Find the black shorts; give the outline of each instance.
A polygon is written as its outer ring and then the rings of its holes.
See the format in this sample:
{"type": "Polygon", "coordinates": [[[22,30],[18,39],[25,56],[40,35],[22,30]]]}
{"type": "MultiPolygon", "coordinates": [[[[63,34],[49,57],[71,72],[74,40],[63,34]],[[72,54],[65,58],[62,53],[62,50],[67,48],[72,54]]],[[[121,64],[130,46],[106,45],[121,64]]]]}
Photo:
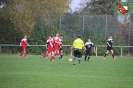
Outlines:
{"type": "Polygon", "coordinates": [[[113,48],[111,47],[107,47],[107,50],[113,50],[113,48]]]}
{"type": "Polygon", "coordinates": [[[74,56],[80,58],[82,57],[82,50],[80,50],[76,49],[75,51],[74,49],[74,56]]]}
{"type": "Polygon", "coordinates": [[[63,50],[63,48],[60,48],[59,51],[63,50]]]}
{"type": "Polygon", "coordinates": [[[89,55],[90,56],[91,55],[91,51],[85,51],[85,55],[89,55]]]}

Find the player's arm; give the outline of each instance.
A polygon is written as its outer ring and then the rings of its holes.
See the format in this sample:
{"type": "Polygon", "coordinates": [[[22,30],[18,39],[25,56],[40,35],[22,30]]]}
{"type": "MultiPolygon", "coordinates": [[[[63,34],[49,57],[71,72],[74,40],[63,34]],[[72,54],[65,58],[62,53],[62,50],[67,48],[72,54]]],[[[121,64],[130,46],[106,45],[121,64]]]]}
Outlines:
{"type": "Polygon", "coordinates": [[[56,42],[54,43],[60,44],[60,40],[58,39],[54,41],[56,42]]]}
{"type": "Polygon", "coordinates": [[[84,45],[83,50],[84,48],[84,52],[86,52],[86,47],[84,45]]]}
{"type": "Polygon", "coordinates": [[[22,46],[21,42],[20,41],[20,46],[22,46]]]}
{"type": "Polygon", "coordinates": [[[84,49],[84,53],[86,50],[86,44],[85,42],[84,49]]]}
{"type": "Polygon", "coordinates": [[[48,49],[48,45],[49,41],[48,39],[46,42],[46,49],[48,49]]]}
{"type": "Polygon", "coordinates": [[[29,47],[28,41],[27,44],[29,47]]]}
{"type": "Polygon", "coordinates": [[[60,44],[60,42],[56,41],[55,42],[55,43],[60,44]]]}
{"type": "Polygon", "coordinates": [[[111,47],[111,46],[107,40],[107,45],[111,47]]]}
{"type": "Polygon", "coordinates": [[[63,43],[61,39],[59,40],[60,44],[59,42],[60,49],[62,47],[63,43]]]}
{"type": "Polygon", "coordinates": [[[20,42],[20,46],[22,46],[22,39],[20,42]]]}

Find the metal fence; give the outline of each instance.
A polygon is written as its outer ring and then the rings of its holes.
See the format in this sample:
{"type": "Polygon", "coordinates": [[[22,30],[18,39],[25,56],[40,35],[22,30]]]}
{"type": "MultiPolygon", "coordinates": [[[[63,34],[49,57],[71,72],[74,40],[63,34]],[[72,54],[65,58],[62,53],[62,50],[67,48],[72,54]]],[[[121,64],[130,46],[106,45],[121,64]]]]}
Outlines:
{"type": "MultiPolygon", "coordinates": [[[[82,15],[68,14],[64,14],[66,15],[55,16],[57,15],[47,16],[37,16],[36,19],[36,25],[38,25],[35,28],[36,31],[33,32],[38,32],[37,34],[36,35],[39,41],[39,38],[41,41],[45,41],[46,39],[45,40],[40,37],[45,36],[44,34],[42,35],[38,31],[39,28],[42,29],[46,29],[43,31],[47,31],[47,28],[53,28],[53,30],[58,28],[65,36],[66,37],[68,37],[70,41],[66,41],[68,42],[63,44],[70,44],[70,46],[77,36],[78,34],[82,35],[85,39],[84,38],[84,43],[87,39],[88,38],[93,38],[94,44],[99,45],[104,45],[110,34],[114,35],[113,36],[113,41],[114,41],[113,45],[116,46],[133,46],[133,24],[129,15],[127,18],[117,16],[105,15],[82,15]],[[49,27],[44,27],[47,26],[49,27]]],[[[32,40],[36,41],[35,40],[37,39],[33,39],[29,41],[31,42],[28,44],[44,44],[44,42],[42,43],[39,42],[35,43],[32,40]]],[[[128,53],[132,52],[133,54],[133,48],[129,47],[128,48],[128,53]]],[[[13,43],[16,44],[20,44],[18,43],[13,43]]],[[[46,32],[49,33],[51,32],[46,32]]],[[[18,41],[20,41],[19,39],[18,41]]],[[[65,38],[64,39],[65,41],[65,38]]],[[[10,50],[10,47],[9,48],[10,50]]]]}
{"type": "MultiPolygon", "coordinates": [[[[128,47],[133,48],[133,46],[112,46],[115,48],[119,48],[119,52],[121,52],[117,55],[123,57],[123,55],[128,55],[128,52],[123,49],[127,49],[130,48],[128,47]]],[[[17,47],[21,45],[7,44],[0,44],[0,54],[4,54],[6,53],[2,53],[2,47],[17,47]]],[[[96,53],[92,55],[99,56],[98,54],[99,52],[98,53],[99,49],[99,48],[106,48],[106,45],[96,45],[96,53]]],[[[69,54],[67,54],[72,56],[72,52],[71,47],[73,45],[63,45],[63,47],[68,47],[69,51],[69,54]]],[[[45,47],[45,45],[30,45],[30,47],[45,47]]],[[[106,49],[103,51],[105,52],[106,50],[106,49]]],[[[65,51],[65,50],[64,49],[64,51],[65,51]]],[[[115,53],[115,50],[114,51],[115,53]]],[[[104,54],[105,53],[103,53],[103,54],[104,54]]]]}
{"type": "MultiPolygon", "coordinates": [[[[67,15],[53,16],[39,16],[36,18],[44,24],[42,25],[49,25],[53,27],[57,27],[66,35],[72,38],[70,39],[73,40],[77,37],[78,33],[79,34],[86,38],[90,37],[94,39],[94,40],[99,39],[106,41],[109,36],[109,35],[113,35],[114,39],[114,45],[119,46],[132,46],[133,44],[133,35],[130,33],[133,33],[133,22],[132,24],[130,16],[124,17],[108,15],[81,15],[69,14],[65,14],[67,15]]],[[[132,51],[133,53],[133,48],[131,51],[131,48],[128,48],[128,51],[130,52],[132,51]]],[[[99,43],[98,45],[100,45],[99,43]]]]}
{"type": "Polygon", "coordinates": [[[74,39],[77,34],[86,35],[89,37],[93,37],[97,38],[102,37],[108,37],[111,33],[112,35],[114,34],[118,36],[115,36],[115,41],[116,41],[121,37],[125,37],[123,36],[123,32],[124,32],[128,33],[127,42],[126,40],[126,45],[130,46],[131,40],[131,30],[133,30],[133,26],[131,22],[130,16],[128,17],[123,17],[108,15],[82,15],[66,14],[68,15],[52,16],[39,16],[38,15],[37,20],[41,20],[44,25],[49,25],[53,27],[57,27],[61,30],[67,35],[72,36],[74,39]]]}

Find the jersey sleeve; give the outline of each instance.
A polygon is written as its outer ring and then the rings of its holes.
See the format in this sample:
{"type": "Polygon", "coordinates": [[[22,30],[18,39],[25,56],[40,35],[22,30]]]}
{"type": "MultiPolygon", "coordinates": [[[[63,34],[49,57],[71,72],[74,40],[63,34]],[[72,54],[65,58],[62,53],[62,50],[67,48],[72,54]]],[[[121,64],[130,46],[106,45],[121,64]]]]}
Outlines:
{"type": "Polygon", "coordinates": [[[47,45],[49,42],[49,40],[47,40],[46,43],[47,45]]]}
{"type": "Polygon", "coordinates": [[[76,39],[73,43],[73,47],[75,47],[76,43],[76,39]]]}
{"type": "Polygon", "coordinates": [[[20,42],[20,46],[22,46],[22,39],[20,42]]]}
{"type": "Polygon", "coordinates": [[[92,42],[92,47],[94,47],[95,46],[92,42]]]}
{"type": "Polygon", "coordinates": [[[86,47],[87,45],[87,41],[84,46],[86,47]]]}
{"type": "Polygon", "coordinates": [[[63,40],[61,40],[62,45],[63,44],[63,40]]]}
{"type": "Polygon", "coordinates": [[[110,42],[110,39],[108,39],[107,42],[110,42]]]}

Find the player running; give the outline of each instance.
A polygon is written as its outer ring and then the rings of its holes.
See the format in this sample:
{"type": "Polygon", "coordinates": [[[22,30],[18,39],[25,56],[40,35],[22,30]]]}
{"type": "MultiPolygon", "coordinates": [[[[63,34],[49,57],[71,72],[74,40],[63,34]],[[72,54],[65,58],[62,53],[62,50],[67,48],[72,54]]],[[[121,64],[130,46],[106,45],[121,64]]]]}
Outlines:
{"type": "Polygon", "coordinates": [[[94,44],[92,43],[90,38],[89,37],[88,42],[85,43],[85,56],[84,60],[86,61],[87,55],[88,57],[87,61],[89,62],[91,53],[91,48],[94,47],[94,53],[96,50],[94,44]]]}
{"type": "Polygon", "coordinates": [[[62,59],[63,55],[63,46],[62,48],[63,44],[63,35],[60,35],[60,42],[59,49],[60,55],[60,59],[62,59]]]}
{"type": "Polygon", "coordinates": [[[47,49],[46,53],[41,55],[40,58],[44,57],[48,57],[49,56],[48,49],[49,41],[51,38],[51,37],[50,35],[46,42],[46,51],[47,49]]]}
{"type": "Polygon", "coordinates": [[[59,59],[60,57],[59,49],[60,41],[59,34],[57,32],[56,35],[54,38],[54,52],[56,56],[57,54],[59,59]]]}
{"type": "Polygon", "coordinates": [[[109,38],[107,41],[107,50],[104,55],[103,58],[105,59],[106,56],[109,52],[110,50],[112,54],[112,58],[115,60],[117,58],[114,58],[114,51],[112,46],[113,42],[113,36],[111,34],[109,38]]]}
{"type": "Polygon", "coordinates": [[[26,55],[26,49],[27,45],[29,45],[27,41],[27,36],[23,36],[25,37],[21,40],[20,45],[22,48],[22,52],[20,54],[19,58],[21,58],[24,53],[24,57],[27,58],[28,58],[26,55]]]}
{"type": "Polygon", "coordinates": [[[53,36],[49,37],[49,39],[47,41],[47,53],[45,54],[41,54],[43,55],[40,57],[46,56],[44,57],[49,56],[50,56],[50,62],[52,62],[54,58],[53,43],[54,41],[53,40],[53,36]]]}

